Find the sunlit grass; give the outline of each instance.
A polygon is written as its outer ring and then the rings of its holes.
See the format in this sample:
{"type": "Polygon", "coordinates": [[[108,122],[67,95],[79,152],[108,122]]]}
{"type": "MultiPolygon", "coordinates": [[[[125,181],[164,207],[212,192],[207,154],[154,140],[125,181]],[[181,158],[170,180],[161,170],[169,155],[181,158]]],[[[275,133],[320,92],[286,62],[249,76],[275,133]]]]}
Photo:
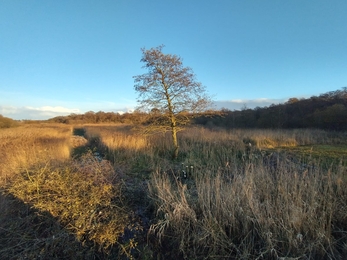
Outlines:
{"type": "Polygon", "coordinates": [[[128,219],[128,213],[122,199],[122,182],[118,174],[109,161],[97,158],[87,150],[77,158],[71,158],[71,149],[88,144],[82,137],[73,136],[72,126],[47,124],[22,126],[14,129],[0,130],[0,141],[1,147],[0,168],[2,180],[0,192],[0,209],[6,209],[0,213],[0,218],[3,229],[0,229],[0,254],[7,259],[39,258],[46,259],[93,259],[99,257],[105,257],[116,244],[122,248],[121,252],[125,253],[132,248],[127,245],[119,244],[119,238],[129,224],[128,219]],[[7,205],[12,205],[12,209],[7,211],[7,205]]]}
{"type": "Polygon", "coordinates": [[[137,151],[149,148],[148,142],[145,136],[141,135],[135,135],[132,130],[132,125],[117,125],[109,126],[105,126],[85,126],[86,134],[89,139],[96,137],[100,138],[102,143],[110,149],[116,150],[117,149],[127,149],[133,151],[137,151]]]}
{"type": "Polygon", "coordinates": [[[148,137],[140,134],[132,130],[132,125],[113,125],[111,126],[85,126],[86,135],[89,140],[94,140],[99,144],[99,148],[107,154],[107,158],[113,162],[116,168],[121,169],[124,171],[126,170],[129,174],[133,171],[139,172],[149,168],[151,168],[153,157],[153,148],[148,137]]]}
{"type": "MultiPolygon", "coordinates": [[[[292,130],[285,131],[265,130],[241,130],[227,131],[223,130],[213,131],[194,127],[180,134],[182,158],[184,165],[194,165],[194,170],[187,180],[176,180],[177,176],[182,177],[180,168],[173,165],[166,170],[162,169],[153,172],[150,185],[151,193],[157,204],[157,221],[150,229],[164,244],[171,243],[172,248],[179,248],[176,257],[193,258],[221,258],[250,259],[262,258],[267,259],[277,259],[281,257],[291,257],[326,258],[344,255],[347,251],[347,223],[346,218],[347,202],[347,180],[345,176],[346,168],[341,165],[333,170],[322,166],[318,160],[313,168],[301,162],[299,154],[287,156],[283,149],[308,144],[320,145],[321,148],[333,147],[332,144],[344,143],[344,133],[331,133],[322,131],[292,130]],[[274,147],[277,151],[273,161],[265,156],[272,156],[274,147]],[[262,153],[261,149],[270,149],[269,155],[262,153]],[[271,141],[271,145],[266,143],[271,141]]],[[[337,152],[343,151],[337,148],[337,152]]]]}
{"type": "Polygon", "coordinates": [[[114,171],[109,162],[105,161],[100,162],[91,154],[86,154],[77,161],[70,161],[55,167],[49,164],[42,167],[35,167],[29,170],[25,171],[13,178],[8,190],[13,195],[24,202],[32,205],[37,209],[48,212],[55,217],[70,231],[75,234],[77,239],[82,242],[92,242],[97,244],[101,249],[105,249],[117,243],[119,237],[123,232],[126,225],[127,216],[126,211],[119,206],[121,199],[121,183],[118,176],[114,171]]]}
{"type": "Polygon", "coordinates": [[[0,130],[0,177],[2,182],[16,173],[39,163],[44,163],[51,160],[63,161],[70,158],[70,141],[72,128],[71,126],[47,124],[38,125],[25,125],[20,127],[0,130]]]}
{"type": "MultiPolygon", "coordinates": [[[[84,153],[91,149],[102,153],[109,161],[97,159],[92,152],[69,161],[71,147],[87,144],[83,137],[70,139],[72,128],[65,126],[37,126],[15,128],[11,131],[0,131],[1,146],[5,152],[0,160],[2,176],[13,176],[7,187],[11,194],[42,212],[47,212],[60,221],[66,229],[80,241],[92,248],[99,246],[102,251],[117,245],[129,259],[135,251],[141,254],[144,249],[150,256],[155,249],[158,256],[191,259],[212,258],[251,259],[278,259],[288,257],[308,259],[323,258],[340,258],[347,253],[347,214],[346,141],[345,133],[303,129],[299,130],[274,130],[210,129],[193,127],[179,133],[179,158],[171,161],[171,134],[141,135],[129,125],[94,125],[80,126],[77,132],[86,136],[89,142],[84,153]],[[125,244],[119,244],[117,240],[129,223],[126,214],[130,204],[142,213],[147,212],[151,225],[148,235],[149,247],[138,246],[136,237],[129,237],[125,244]],[[183,178],[182,171],[189,171],[188,178],[183,178]],[[322,161],[328,157],[335,160],[322,161]]],[[[50,247],[53,240],[46,240],[50,247]]]]}

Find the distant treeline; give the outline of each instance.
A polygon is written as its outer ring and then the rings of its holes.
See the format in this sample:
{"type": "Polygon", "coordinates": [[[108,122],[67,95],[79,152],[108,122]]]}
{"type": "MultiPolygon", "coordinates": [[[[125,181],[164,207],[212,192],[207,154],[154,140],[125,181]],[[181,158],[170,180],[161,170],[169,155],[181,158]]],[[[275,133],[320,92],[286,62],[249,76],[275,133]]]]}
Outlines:
{"type": "Polygon", "coordinates": [[[319,96],[313,96],[306,99],[290,98],[285,104],[274,104],[268,107],[257,107],[253,109],[244,109],[240,111],[231,111],[226,109],[222,109],[222,116],[209,117],[203,116],[196,119],[197,124],[226,127],[231,128],[316,128],[334,130],[347,130],[347,89],[346,87],[341,90],[334,91],[323,94],[319,96]]]}
{"type": "MultiPolygon", "coordinates": [[[[194,115],[186,115],[191,117],[192,123],[213,127],[216,126],[230,128],[317,128],[333,130],[347,130],[347,89],[346,87],[341,90],[334,91],[305,99],[291,98],[284,104],[273,104],[268,107],[258,107],[251,109],[234,110],[222,109],[219,111],[210,111],[204,114],[194,115]]],[[[150,121],[152,116],[159,117],[157,112],[149,114],[137,111],[130,113],[121,114],[112,112],[102,112],[102,111],[95,113],[90,111],[84,114],[72,114],[68,116],[61,116],[50,119],[51,122],[68,123],[145,123],[150,121]]]]}
{"type": "Polygon", "coordinates": [[[101,111],[97,112],[90,111],[83,114],[71,114],[67,116],[60,116],[49,119],[48,121],[51,122],[70,124],[99,123],[138,123],[142,118],[147,117],[147,114],[138,112],[126,113],[121,114],[113,112],[105,112],[101,111]]]}

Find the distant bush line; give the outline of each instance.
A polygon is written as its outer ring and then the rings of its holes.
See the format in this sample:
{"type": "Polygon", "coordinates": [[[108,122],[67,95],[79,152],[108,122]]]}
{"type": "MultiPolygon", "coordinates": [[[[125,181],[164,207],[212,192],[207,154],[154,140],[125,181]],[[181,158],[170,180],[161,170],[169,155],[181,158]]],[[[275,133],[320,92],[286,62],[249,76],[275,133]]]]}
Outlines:
{"type": "Polygon", "coordinates": [[[326,93],[319,96],[313,96],[306,99],[290,98],[285,104],[273,104],[268,107],[249,109],[244,109],[240,111],[231,111],[226,109],[222,109],[222,116],[210,117],[200,117],[195,122],[199,124],[220,126],[232,128],[291,128],[316,128],[328,130],[347,130],[347,88],[343,88],[343,90],[339,90],[326,93]]]}
{"type": "MultiPolygon", "coordinates": [[[[242,128],[269,128],[273,129],[284,128],[288,129],[293,128],[316,128],[328,130],[347,130],[347,86],[341,90],[333,91],[323,94],[305,99],[291,98],[285,103],[281,104],[273,104],[268,107],[258,107],[251,109],[234,110],[222,109],[218,111],[211,111],[201,114],[188,114],[191,118],[192,123],[211,127],[242,128]]],[[[84,114],[73,114],[66,116],[61,116],[50,119],[49,122],[68,123],[145,123],[150,121],[152,117],[156,117],[161,116],[156,112],[146,113],[138,111],[122,114],[111,112],[94,112],[90,111],[84,114]]]]}
{"type": "Polygon", "coordinates": [[[0,129],[3,128],[8,128],[16,126],[18,126],[18,122],[10,118],[2,116],[1,114],[0,116],[0,129]]]}

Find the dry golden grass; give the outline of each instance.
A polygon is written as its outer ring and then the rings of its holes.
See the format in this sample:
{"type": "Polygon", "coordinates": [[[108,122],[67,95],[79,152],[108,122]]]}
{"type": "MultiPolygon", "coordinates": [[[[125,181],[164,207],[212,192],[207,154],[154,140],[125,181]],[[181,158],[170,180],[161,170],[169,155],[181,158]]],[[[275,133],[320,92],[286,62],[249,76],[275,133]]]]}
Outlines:
{"type": "Polygon", "coordinates": [[[256,147],[271,147],[316,143],[337,143],[344,142],[344,133],[330,133],[322,131],[314,131],[310,134],[308,130],[274,131],[255,130],[213,131],[193,127],[180,135],[182,158],[185,164],[193,164],[195,169],[189,180],[178,181],[175,177],[180,176],[180,171],[174,167],[165,170],[161,169],[152,174],[150,188],[152,196],[157,206],[157,221],[150,229],[166,246],[170,244],[172,248],[178,248],[176,256],[188,259],[219,259],[223,258],[240,259],[276,259],[290,257],[297,257],[305,259],[341,259],[347,252],[347,179],[345,175],[347,169],[341,165],[334,167],[334,172],[321,168],[319,162],[315,163],[314,168],[292,162],[290,157],[284,155],[273,162],[266,161],[256,147]],[[261,140],[273,140],[270,146],[261,140]],[[251,150],[247,142],[254,142],[251,150]]]}
{"type": "Polygon", "coordinates": [[[218,129],[212,130],[199,127],[192,127],[180,134],[184,137],[188,137],[190,140],[208,143],[222,143],[226,142],[233,145],[242,145],[251,143],[254,146],[258,148],[265,148],[288,147],[301,145],[326,144],[335,144],[346,143],[346,133],[336,132],[337,133],[315,129],[296,129],[290,130],[280,129],[276,130],[268,129],[231,129],[233,130],[218,129]]]}
{"type": "Polygon", "coordinates": [[[107,160],[100,161],[90,154],[85,154],[77,161],[66,162],[58,167],[48,165],[24,172],[14,177],[8,191],[17,198],[24,202],[32,205],[37,209],[48,212],[59,220],[71,233],[75,234],[77,239],[82,242],[92,241],[102,249],[106,249],[111,246],[117,243],[119,237],[123,232],[126,225],[127,215],[125,210],[118,206],[121,200],[121,183],[118,175],[114,172],[113,168],[107,160]]]}
{"type": "Polygon", "coordinates": [[[129,174],[133,171],[140,171],[145,169],[148,170],[153,162],[153,155],[154,157],[153,147],[148,136],[144,136],[133,131],[132,126],[128,125],[94,126],[89,125],[84,127],[86,131],[87,140],[95,140],[95,142],[99,144],[99,149],[104,151],[107,155],[107,158],[113,162],[116,168],[129,174]]]}
{"type": "Polygon", "coordinates": [[[64,161],[70,157],[70,141],[72,130],[71,126],[48,124],[37,124],[33,125],[25,125],[20,127],[0,130],[0,176],[1,182],[4,182],[14,174],[24,169],[29,168],[34,165],[40,163],[44,163],[51,160],[64,161]]]}
{"type": "Polygon", "coordinates": [[[335,144],[343,141],[343,136],[346,137],[343,133],[334,133],[322,130],[314,129],[296,129],[292,130],[280,129],[275,130],[267,129],[250,129],[248,130],[235,130],[234,133],[235,135],[239,136],[247,141],[248,139],[253,142],[259,148],[267,148],[286,147],[290,147],[300,145],[311,145],[319,143],[331,144],[335,144]]]}
{"type": "Polygon", "coordinates": [[[100,138],[102,143],[108,148],[112,150],[121,149],[125,149],[133,151],[138,151],[143,150],[149,148],[149,144],[145,136],[139,135],[134,135],[131,125],[117,125],[107,126],[99,125],[95,126],[89,125],[85,127],[88,139],[95,138],[95,137],[100,138]]]}
{"type": "MultiPolygon", "coordinates": [[[[2,176],[13,176],[7,187],[12,195],[37,209],[39,213],[46,212],[59,221],[64,228],[57,231],[62,240],[30,238],[30,243],[26,243],[27,231],[17,240],[10,236],[0,241],[6,244],[9,239],[14,239],[2,253],[17,257],[24,257],[30,245],[45,249],[46,255],[58,251],[58,247],[71,240],[62,234],[73,234],[81,244],[70,244],[77,250],[85,250],[84,244],[93,249],[98,248],[105,251],[117,244],[119,249],[113,257],[120,253],[132,259],[134,251],[140,250],[135,237],[129,238],[125,244],[119,244],[117,240],[128,224],[127,209],[123,204],[132,205],[141,212],[145,212],[144,204],[153,206],[156,216],[152,219],[149,237],[153,247],[159,250],[163,244],[163,251],[155,253],[169,259],[285,259],[289,258],[306,259],[342,259],[347,253],[347,183],[345,163],[329,168],[321,167],[319,160],[309,165],[297,158],[280,153],[280,147],[320,144],[335,144],[346,143],[346,134],[314,130],[228,130],[193,127],[179,133],[180,154],[178,160],[171,161],[171,138],[169,134],[143,136],[133,131],[131,125],[91,125],[83,126],[87,138],[91,144],[97,146],[113,164],[106,161],[100,161],[91,154],[58,165],[51,162],[57,160],[63,161],[70,157],[70,148],[86,143],[83,138],[70,138],[73,129],[67,126],[37,125],[0,131],[1,150],[0,169],[2,176]],[[188,180],[178,178],[187,169],[191,169],[188,180]],[[146,183],[149,183],[151,202],[147,197],[146,183]],[[11,245],[23,245],[18,250],[14,254],[11,245]]],[[[7,200],[0,201],[0,208],[7,208],[7,200]]],[[[149,255],[153,255],[150,247],[142,247],[149,255]]],[[[29,216],[26,226],[34,218],[29,216]]],[[[69,256],[74,256],[73,251],[70,247],[69,256]]],[[[56,234],[51,229],[48,234],[56,234]]]]}
{"type": "Polygon", "coordinates": [[[8,205],[13,205],[11,210],[3,210],[0,215],[0,255],[7,259],[24,259],[28,258],[57,259],[85,259],[106,258],[111,249],[114,254],[125,254],[132,249],[132,245],[122,244],[118,242],[125,229],[129,225],[128,214],[125,206],[122,202],[122,182],[110,162],[96,157],[90,152],[75,158],[70,158],[71,149],[86,144],[86,140],[81,137],[72,136],[72,127],[63,125],[41,124],[24,126],[0,131],[0,142],[2,150],[0,165],[2,181],[0,192],[0,209],[7,209],[8,205]],[[115,244],[119,245],[120,250],[114,250],[115,244]]]}
{"type": "Polygon", "coordinates": [[[245,173],[238,173],[231,183],[221,174],[214,176],[200,172],[188,189],[186,184],[172,181],[168,175],[160,173],[153,174],[151,186],[152,194],[157,201],[158,209],[158,222],[152,226],[151,231],[157,235],[160,240],[171,243],[173,247],[178,247],[182,255],[187,259],[207,257],[208,259],[215,258],[255,259],[259,257],[266,259],[276,259],[280,257],[300,257],[315,259],[343,256],[346,252],[346,218],[347,200],[346,182],[338,184],[342,173],[335,176],[327,176],[317,172],[310,176],[300,176],[283,168],[278,174],[278,181],[274,179],[267,169],[258,165],[249,165],[245,173]]]}

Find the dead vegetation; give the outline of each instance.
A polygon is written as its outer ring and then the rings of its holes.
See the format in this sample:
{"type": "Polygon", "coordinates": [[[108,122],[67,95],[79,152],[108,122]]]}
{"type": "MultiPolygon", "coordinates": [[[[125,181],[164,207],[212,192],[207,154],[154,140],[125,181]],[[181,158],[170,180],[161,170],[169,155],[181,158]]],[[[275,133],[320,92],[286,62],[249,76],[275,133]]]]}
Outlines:
{"type": "MultiPolygon", "coordinates": [[[[109,161],[98,159],[90,151],[76,159],[69,158],[71,150],[71,127],[52,126],[37,126],[17,128],[11,132],[1,132],[1,138],[3,147],[7,156],[2,158],[1,167],[7,178],[1,184],[1,208],[5,209],[1,214],[1,255],[7,259],[24,259],[29,258],[56,259],[94,259],[98,257],[106,258],[111,252],[119,255],[126,253],[128,249],[126,245],[122,245],[122,250],[114,250],[115,246],[129,223],[127,210],[122,201],[122,182],[109,161]]],[[[78,141],[78,145],[86,143],[78,141]]]]}
{"type": "MultiPolygon", "coordinates": [[[[11,178],[2,184],[0,231],[1,254],[7,258],[23,259],[28,258],[58,259],[63,257],[79,259],[108,258],[139,259],[302,259],[342,259],[347,253],[347,185],[345,158],[328,165],[325,156],[314,157],[310,155],[287,153],[286,148],[326,144],[330,147],[346,143],[344,133],[329,132],[318,130],[232,130],[197,128],[190,128],[178,135],[180,142],[180,153],[177,160],[171,161],[171,139],[165,134],[150,136],[137,135],[129,125],[97,126],[84,126],[84,133],[90,147],[73,160],[59,151],[71,151],[71,128],[47,127],[27,128],[28,133],[0,131],[0,139],[6,154],[1,160],[1,169],[6,169],[7,176],[12,172],[11,178]],[[46,157],[40,157],[40,149],[47,149],[46,157]],[[96,151],[105,157],[94,156],[96,151]],[[23,156],[17,159],[16,151],[23,156]],[[30,158],[29,153],[38,159],[30,158]]],[[[80,137],[76,143],[86,145],[80,137]]]]}

